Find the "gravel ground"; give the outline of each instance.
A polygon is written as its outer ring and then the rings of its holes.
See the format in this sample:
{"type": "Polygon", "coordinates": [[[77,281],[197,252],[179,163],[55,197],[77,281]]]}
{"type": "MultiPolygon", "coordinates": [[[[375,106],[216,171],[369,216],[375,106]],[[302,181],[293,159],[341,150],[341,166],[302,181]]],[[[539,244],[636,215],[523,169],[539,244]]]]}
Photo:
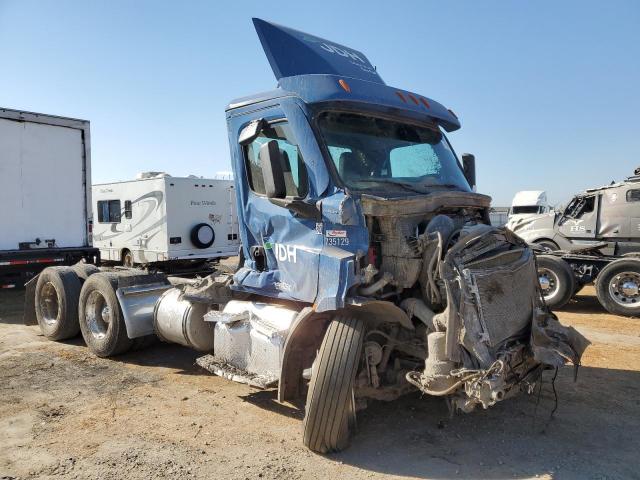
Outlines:
{"type": "Polygon", "coordinates": [[[0,479],[183,479],[438,478],[640,478],[640,321],[604,314],[589,287],[559,315],[562,322],[576,327],[593,342],[585,354],[576,384],[571,367],[560,370],[556,385],[560,400],[554,418],[550,417],[555,402],[550,382],[545,383],[541,396],[521,396],[504,402],[491,409],[450,418],[443,400],[413,394],[391,404],[376,403],[358,416],[359,431],[350,449],[337,455],[321,456],[308,451],[301,445],[301,407],[277,404],[274,390],[260,391],[207,374],[194,365],[197,354],[184,348],[161,344],[113,359],[99,359],[90,354],[80,338],[58,344],[41,337],[38,328],[21,325],[22,292],[0,290],[0,479]]]}

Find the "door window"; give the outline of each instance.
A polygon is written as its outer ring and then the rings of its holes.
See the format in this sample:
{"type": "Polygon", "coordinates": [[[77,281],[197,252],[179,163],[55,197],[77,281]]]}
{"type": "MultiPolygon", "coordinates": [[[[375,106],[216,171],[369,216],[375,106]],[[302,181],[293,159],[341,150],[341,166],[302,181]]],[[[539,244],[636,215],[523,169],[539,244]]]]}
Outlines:
{"type": "Polygon", "coordinates": [[[97,202],[98,214],[98,223],[120,223],[121,219],[121,204],[120,200],[105,200],[97,202]]]}
{"type": "Polygon", "coordinates": [[[286,193],[287,197],[301,198],[306,196],[308,182],[306,169],[300,152],[290,127],[288,123],[283,121],[273,124],[268,128],[262,131],[258,137],[245,148],[245,164],[250,188],[256,193],[263,195],[266,193],[262,168],[259,157],[260,147],[273,139],[277,141],[282,154],[283,170],[285,178],[286,193]]]}

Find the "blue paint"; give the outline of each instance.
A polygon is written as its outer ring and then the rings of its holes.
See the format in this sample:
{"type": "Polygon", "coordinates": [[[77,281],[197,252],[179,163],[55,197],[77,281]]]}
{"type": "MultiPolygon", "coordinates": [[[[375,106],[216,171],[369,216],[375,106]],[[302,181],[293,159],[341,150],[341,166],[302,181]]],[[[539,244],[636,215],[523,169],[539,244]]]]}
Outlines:
{"type": "Polygon", "coordinates": [[[245,261],[235,276],[234,289],[262,295],[314,304],[317,311],[329,311],[343,308],[352,288],[358,284],[357,262],[368,253],[369,233],[358,197],[345,192],[333,172],[331,160],[325,158],[315,126],[315,117],[321,111],[341,108],[369,114],[389,114],[399,118],[437,124],[449,132],[461,127],[458,119],[440,103],[417,94],[386,86],[362,53],[320,38],[255,19],[256,30],[279,83],[276,90],[232,101],[226,109],[232,164],[235,175],[240,233],[245,261]],[[314,218],[302,218],[250,189],[244,157],[244,147],[238,144],[239,133],[250,122],[259,118],[271,123],[281,120],[288,122],[308,173],[308,191],[303,201],[320,209],[320,221],[314,218]],[[250,254],[261,247],[264,252],[265,265],[262,272],[250,254]]]}

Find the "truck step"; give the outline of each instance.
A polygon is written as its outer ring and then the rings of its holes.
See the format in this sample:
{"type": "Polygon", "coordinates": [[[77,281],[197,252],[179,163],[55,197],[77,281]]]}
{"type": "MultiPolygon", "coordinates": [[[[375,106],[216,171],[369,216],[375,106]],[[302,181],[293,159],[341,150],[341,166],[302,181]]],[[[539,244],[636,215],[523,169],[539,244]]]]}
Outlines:
{"type": "Polygon", "coordinates": [[[196,359],[196,364],[213,374],[239,383],[243,383],[256,388],[265,389],[277,386],[278,380],[275,376],[259,375],[253,374],[233,366],[216,358],[214,355],[208,354],[196,359]]]}

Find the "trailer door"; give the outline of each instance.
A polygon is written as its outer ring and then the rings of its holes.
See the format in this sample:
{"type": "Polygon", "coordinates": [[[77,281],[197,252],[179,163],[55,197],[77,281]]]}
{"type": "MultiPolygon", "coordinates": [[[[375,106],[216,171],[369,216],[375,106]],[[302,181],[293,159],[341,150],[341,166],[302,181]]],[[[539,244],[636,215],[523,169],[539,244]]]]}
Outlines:
{"type": "Polygon", "coordinates": [[[48,246],[63,247],[77,247],[87,245],[85,212],[86,204],[85,187],[84,151],[82,131],[73,128],[5,119],[0,119],[0,230],[0,250],[18,249],[22,243],[23,248],[40,248],[48,246]]]}

